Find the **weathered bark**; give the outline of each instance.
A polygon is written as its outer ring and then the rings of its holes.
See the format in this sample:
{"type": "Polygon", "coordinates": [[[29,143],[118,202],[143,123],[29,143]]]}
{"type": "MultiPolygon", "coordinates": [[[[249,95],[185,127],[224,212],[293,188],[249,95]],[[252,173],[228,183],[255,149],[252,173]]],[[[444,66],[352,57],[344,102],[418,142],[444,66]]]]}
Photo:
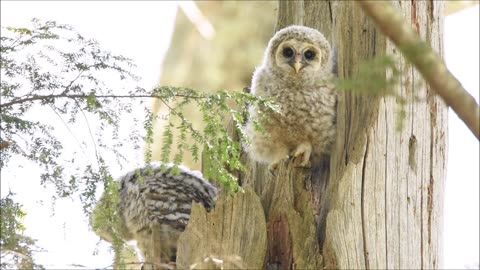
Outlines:
{"type": "Polygon", "coordinates": [[[266,249],[266,228],[264,215],[260,201],[254,192],[250,188],[246,188],[244,193],[238,194],[234,197],[223,195],[220,199],[212,213],[207,214],[204,208],[198,204],[194,205],[190,221],[197,226],[188,226],[186,230],[182,235],[180,239],[180,243],[186,243],[178,247],[177,266],[179,269],[198,268],[213,268],[217,267],[225,269],[258,269],[262,267],[266,249]]]}
{"type": "MultiPolygon", "coordinates": [[[[187,231],[179,241],[178,260],[185,268],[209,256],[208,251],[218,251],[214,247],[240,247],[224,249],[220,259],[227,261],[228,256],[241,256],[243,266],[228,264],[229,268],[257,267],[259,259],[264,269],[317,269],[326,268],[357,269],[440,268],[443,195],[446,163],[447,108],[427,86],[416,83],[420,76],[404,59],[391,43],[376,30],[373,24],[352,1],[279,1],[277,30],[292,23],[301,24],[319,29],[336,46],[339,78],[349,77],[357,70],[360,63],[377,55],[387,54],[395,57],[402,72],[400,85],[394,86],[396,92],[412,101],[406,105],[407,114],[403,120],[398,115],[398,104],[394,97],[357,96],[350,92],[340,92],[337,111],[337,140],[331,158],[312,171],[293,168],[287,160],[281,165],[276,177],[271,177],[264,166],[253,163],[244,156],[248,169],[239,179],[247,191],[246,195],[238,194],[232,198],[224,197],[219,200],[222,209],[209,214],[195,206],[187,231]],[[266,232],[266,246],[261,237],[246,237],[242,232],[261,235],[266,232]],[[256,256],[248,257],[248,250],[255,250],[256,255],[264,256],[262,261],[256,256]],[[395,129],[399,121],[405,121],[403,131],[395,129]],[[252,226],[244,219],[255,220],[256,226],[252,226]],[[233,203],[239,195],[242,206],[233,203]],[[196,248],[206,252],[184,252],[196,248]],[[229,232],[228,237],[211,236],[229,232]],[[414,96],[422,97],[421,101],[414,101],[414,96]]],[[[398,1],[394,2],[406,19],[418,25],[419,33],[442,56],[443,3],[438,1],[398,1]]]]}
{"type": "Polygon", "coordinates": [[[419,37],[418,32],[419,28],[418,21],[414,21],[412,25],[404,20],[402,16],[390,3],[381,1],[358,1],[357,3],[368,16],[375,22],[377,26],[400,50],[408,61],[414,64],[417,69],[430,86],[457,115],[466,125],[476,137],[480,141],[480,108],[472,95],[465,90],[461,84],[446,67],[446,65],[439,55],[424,41],[419,37]]]}
{"type": "MultiPolygon", "coordinates": [[[[352,268],[390,268],[431,269],[440,267],[443,196],[446,162],[447,109],[442,101],[425,85],[421,86],[416,82],[420,76],[400,55],[392,44],[379,35],[371,23],[352,2],[345,2],[334,7],[335,27],[337,33],[339,77],[347,77],[355,71],[356,64],[370,56],[384,54],[397,57],[399,67],[403,67],[401,84],[394,89],[404,97],[423,96],[423,101],[409,103],[402,132],[395,129],[400,119],[397,114],[396,98],[388,97],[377,99],[366,97],[355,97],[343,92],[338,104],[338,134],[336,148],[332,157],[331,176],[329,191],[331,207],[327,220],[325,258],[327,267],[352,268]]],[[[408,20],[419,27],[419,33],[442,56],[443,3],[438,1],[393,2],[408,20]]]]}

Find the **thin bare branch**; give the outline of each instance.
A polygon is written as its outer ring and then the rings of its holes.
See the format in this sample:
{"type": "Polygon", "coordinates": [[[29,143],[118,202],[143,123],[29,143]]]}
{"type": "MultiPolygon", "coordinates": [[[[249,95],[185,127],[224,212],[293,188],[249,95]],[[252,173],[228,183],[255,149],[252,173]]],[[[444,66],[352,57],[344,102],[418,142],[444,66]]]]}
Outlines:
{"type": "Polygon", "coordinates": [[[442,59],[427,43],[423,41],[415,31],[393,7],[392,5],[384,1],[355,1],[363,10],[376,24],[381,31],[394,42],[408,60],[413,63],[432,88],[459,117],[467,126],[476,137],[480,141],[480,110],[479,106],[475,100],[463,87],[460,83],[450,72],[446,67],[442,59]]]}
{"type": "MultiPolygon", "coordinates": [[[[63,92],[60,94],[67,94],[74,82],[77,81],[84,72],[86,70],[81,70],[77,76],[72,80],[70,82],[65,88],[63,92]]],[[[87,69],[91,68],[93,66],[88,66],[87,69]]]]}
{"type": "MultiPolygon", "coordinates": [[[[1,109],[9,107],[16,104],[19,104],[31,101],[62,98],[79,99],[85,99],[90,96],[86,94],[58,94],[56,95],[36,95],[26,98],[22,98],[16,99],[12,101],[4,103],[0,103],[0,107],[1,109]]],[[[162,98],[162,97],[154,94],[150,95],[146,94],[147,95],[95,95],[94,98],[162,98]]],[[[205,98],[201,96],[177,94],[173,96],[176,97],[198,99],[205,98]]]]}
{"type": "Polygon", "coordinates": [[[74,139],[78,145],[80,149],[86,158],[87,158],[87,155],[85,151],[77,137],[74,133],[70,128],[68,124],[66,123],[62,117],[57,111],[55,107],[51,105],[48,106],[52,109],[52,110],[57,116],[67,130],[74,139]]]}
{"type": "Polygon", "coordinates": [[[87,126],[89,132],[90,138],[92,142],[94,149],[95,154],[98,167],[99,168],[101,168],[99,155],[97,149],[97,145],[96,145],[94,137],[87,117],[84,111],[81,107],[79,103],[75,100],[75,102],[83,117],[87,126]]]}

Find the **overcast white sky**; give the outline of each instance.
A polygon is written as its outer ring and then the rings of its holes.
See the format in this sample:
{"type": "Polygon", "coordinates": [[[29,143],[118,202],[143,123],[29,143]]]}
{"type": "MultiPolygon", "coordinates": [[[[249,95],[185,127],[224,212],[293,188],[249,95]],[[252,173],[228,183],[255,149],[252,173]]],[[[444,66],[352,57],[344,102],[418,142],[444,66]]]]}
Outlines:
{"type": "MultiPolygon", "coordinates": [[[[1,1],[1,26],[22,26],[29,27],[31,18],[36,17],[43,20],[54,20],[60,23],[71,25],[84,36],[98,40],[102,49],[131,58],[138,65],[134,72],[142,77],[141,86],[147,89],[156,85],[159,79],[163,56],[169,45],[176,9],[175,2],[141,1],[123,1],[119,2],[109,1],[32,1],[1,1]]],[[[8,169],[1,172],[1,193],[3,197],[10,189],[17,194],[16,200],[24,205],[27,212],[25,223],[27,229],[26,234],[38,239],[38,245],[48,251],[37,256],[37,262],[46,266],[47,269],[73,269],[72,264],[82,265],[89,269],[106,267],[112,264],[113,258],[108,244],[104,242],[99,246],[98,255],[92,255],[99,238],[89,229],[87,218],[82,215],[81,205],[78,201],[62,200],[57,202],[56,215],[52,216],[50,195],[51,189],[47,190],[40,186],[39,170],[22,161],[23,169],[18,170],[15,165],[21,165],[14,159],[8,169]]],[[[130,157],[144,158],[142,153],[134,153],[130,157]]],[[[139,164],[138,160],[132,160],[132,164],[139,164]]],[[[118,171],[115,176],[119,176],[123,173],[118,171]]]]}
{"type": "MultiPolygon", "coordinates": [[[[35,17],[45,20],[55,20],[60,23],[73,25],[82,35],[98,40],[102,48],[134,59],[138,66],[137,73],[143,77],[142,85],[146,88],[150,88],[158,82],[163,55],[169,44],[176,8],[175,3],[150,1],[146,2],[82,1],[53,1],[47,2],[1,1],[1,26],[28,26],[31,18],[35,17]]],[[[59,201],[56,209],[57,215],[52,218],[48,192],[39,185],[39,172],[32,168],[2,172],[1,187],[3,197],[10,189],[17,193],[16,199],[25,205],[28,213],[25,223],[27,228],[27,234],[39,240],[38,244],[49,251],[38,256],[38,262],[50,268],[72,268],[71,264],[79,264],[91,268],[102,268],[111,264],[113,258],[106,243],[99,246],[99,255],[92,255],[98,239],[89,229],[78,202],[66,201],[59,201]]],[[[455,114],[449,113],[449,153],[445,205],[444,255],[444,267],[448,269],[479,265],[479,144],[455,114]]],[[[445,47],[446,61],[449,68],[462,83],[478,100],[479,83],[479,15],[478,5],[447,17],[445,25],[445,47]]]]}
{"type": "MultiPolygon", "coordinates": [[[[444,266],[448,269],[458,269],[466,266],[475,269],[479,267],[479,248],[480,244],[479,235],[480,226],[479,221],[479,183],[480,179],[479,172],[479,143],[459,118],[450,109],[449,114],[449,146],[446,190],[445,195],[444,266]]],[[[444,42],[445,48],[445,59],[449,69],[469,92],[479,101],[479,93],[480,85],[479,76],[480,72],[479,63],[479,31],[479,5],[470,8],[446,17],[444,42]]]]}

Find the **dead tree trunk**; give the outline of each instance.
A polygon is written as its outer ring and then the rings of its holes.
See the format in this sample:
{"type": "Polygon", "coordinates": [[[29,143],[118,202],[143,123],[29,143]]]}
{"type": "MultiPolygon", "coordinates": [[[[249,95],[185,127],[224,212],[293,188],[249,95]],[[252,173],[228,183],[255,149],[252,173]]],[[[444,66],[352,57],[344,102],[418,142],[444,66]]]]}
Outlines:
{"type": "MultiPolygon", "coordinates": [[[[349,268],[384,268],[434,269],[440,267],[442,230],[443,196],[446,164],[447,122],[447,107],[427,86],[418,84],[420,76],[411,66],[407,64],[392,44],[384,39],[353,2],[347,1],[335,5],[333,10],[335,39],[338,46],[338,69],[340,77],[347,77],[354,72],[358,63],[372,56],[386,54],[395,56],[402,71],[401,82],[396,91],[411,101],[407,105],[403,131],[397,131],[396,127],[399,122],[397,101],[391,97],[376,99],[369,97],[357,97],[344,93],[338,104],[338,138],[332,160],[330,185],[328,191],[331,207],[327,220],[325,259],[327,267],[349,268]],[[415,101],[415,96],[420,97],[420,101],[415,101]]],[[[444,3],[437,1],[392,1],[423,37],[442,55],[443,49],[442,42],[444,3]]]]}
{"type": "MultiPolygon", "coordinates": [[[[217,208],[208,214],[199,206],[193,207],[191,221],[178,243],[177,266],[181,268],[217,268],[310,269],[334,268],[349,269],[403,268],[416,269],[441,267],[441,245],[443,196],[446,162],[447,110],[445,105],[427,86],[418,84],[419,74],[407,64],[391,43],[384,38],[353,1],[279,1],[277,30],[291,24],[301,24],[319,29],[333,44],[337,51],[338,73],[340,78],[350,77],[357,69],[360,63],[375,56],[387,54],[395,57],[402,70],[401,81],[395,90],[406,98],[420,97],[419,101],[413,101],[407,104],[404,127],[400,132],[395,128],[399,120],[397,102],[394,97],[357,96],[351,93],[340,92],[337,111],[338,136],[333,154],[320,168],[306,171],[294,168],[287,161],[282,164],[276,177],[271,177],[264,167],[245,159],[249,169],[239,177],[246,193],[220,197],[217,208]]],[[[430,42],[433,48],[442,54],[443,2],[418,0],[392,2],[417,29],[421,36],[430,42]]]]}

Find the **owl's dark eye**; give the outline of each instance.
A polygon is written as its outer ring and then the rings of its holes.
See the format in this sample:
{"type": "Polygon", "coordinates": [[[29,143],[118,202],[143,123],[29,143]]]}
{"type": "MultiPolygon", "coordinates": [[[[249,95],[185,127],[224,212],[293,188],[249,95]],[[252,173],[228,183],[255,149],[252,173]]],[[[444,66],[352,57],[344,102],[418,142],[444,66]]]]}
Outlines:
{"type": "Polygon", "coordinates": [[[294,52],[290,47],[287,47],[283,49],[283,56],[287,58],[289,58],[293,56],[294,52]]]}
{"type": "Polygon", "coordinates": [[[304,52],[304,56],[307,60],[311,60],[315,58],[315,52],[311,51],[312,50],[308,50],[304,52]]]}

